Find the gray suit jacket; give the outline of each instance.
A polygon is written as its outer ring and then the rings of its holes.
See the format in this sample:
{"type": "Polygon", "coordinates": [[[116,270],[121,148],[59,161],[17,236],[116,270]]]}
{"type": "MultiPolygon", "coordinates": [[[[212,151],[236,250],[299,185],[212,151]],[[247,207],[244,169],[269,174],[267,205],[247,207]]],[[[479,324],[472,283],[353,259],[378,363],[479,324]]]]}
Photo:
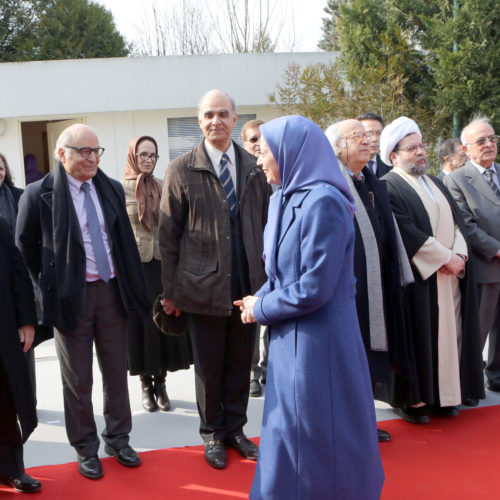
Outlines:
{"type": "MultiPolygon", "coordinates": [[[[463,167],[446,176],[444,182],[456,200],[463,214],[472,248],[477,281],[481,283],[495,283],[500,282],[500,259],[493,257],[500,249],[500,198],[482,176],[474,165],[467,161],[463,167]]],[[[496,172],[500,177],[500,165],[495,163],[496,172]]]]}

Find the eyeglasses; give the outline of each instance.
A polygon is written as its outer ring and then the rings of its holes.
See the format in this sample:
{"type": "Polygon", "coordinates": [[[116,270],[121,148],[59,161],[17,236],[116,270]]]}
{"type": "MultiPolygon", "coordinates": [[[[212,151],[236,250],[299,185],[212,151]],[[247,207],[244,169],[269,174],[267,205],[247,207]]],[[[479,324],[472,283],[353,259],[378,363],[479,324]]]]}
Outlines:
{"type": "Polygon", "coordinates": [[[488,141],[493,144],[497,144],[499,142],[500,138],[498,135],[491,135],[493,136],[485,137],[481,137],[470,143],[465,143],[471,145],[476,145],[480,147],[483,147],[488,141]]]}
{"type": "Polygon", "coordinates": [[[147,154],[149,153],[143,152],[142,153],[135,155],[139,157],[144,161],[151,159],[152,161],[156,161],[159,159],[159,155],[158,155],[155,153],[147,154]]]}
{"type": "Polygon", "coordinates": [[[354,133],[341,137],[344,139],[350,139],[355,140],[359,142],[365,138],[367,139],[371,139],[374,135],[374,133],[372,132],[364,132],[358,131],[356,132],[352,132],[354,133]]]}
{"type": "Polygon", "coordinates": [[[260,137],[255,137],[255,136],[248,139],[244,141],[246,142],[255,143],[259,141],[260,137]]]}
{"type": "Polygon", "coordinates": [[[65,145],[65,147],[79,152],[80,156],[84,158],[89,158],[93,152],[96,157],[101,157],[105,150],[104,148],[100,147],[96,148],[84,147],[76,147],[69,145],[65,145]]]}
{"type": "Polygon", "coordinates": [[[399,148],[396,150],[394,150],[394,152],[403,151],[405,151],[411,154],[411,153],[415,153],[418,149],[422,149],[423,151],[427,151],[427,149],[428,145],[425,143],[421,143],[421,144],[404,147],[399,148]]]}

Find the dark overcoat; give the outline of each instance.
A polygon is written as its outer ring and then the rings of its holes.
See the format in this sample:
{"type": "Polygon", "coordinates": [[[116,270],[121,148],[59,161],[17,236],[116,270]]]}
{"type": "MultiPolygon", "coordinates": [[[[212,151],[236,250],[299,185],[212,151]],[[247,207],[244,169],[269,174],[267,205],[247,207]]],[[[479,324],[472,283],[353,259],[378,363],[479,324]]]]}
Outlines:
{"type": "Polygon", "coordinates": [[[16,248],[6,220],[0,216],[0,301],[2,312],[2,320],[0,328],[0,360],[8,380],[21,428],[23,443],[27,439],[37,424],[34,396],[29,375],[27,361],[19,338],[18,327],[36,324],[36,317],[34,297],[31,282],[23,260],[19,252],[16,248]]]}
{"type": "MultiPolygon", "coordinates": [[[[32,278],[39,285],[42,295],[42,324],[55,327],[63,333],[73,329],[84,310],[86,279],[86,257],[80,228],[71,197],[64,169],[60,161],[55,170],[36,182],[28,185],[20,200],[16,231],[16,243],[24,258],[32,278]]],[[[125,206],[125,198],[123,188],[119,182],[109,177],[99,169],[93,180],[99,197],[111,247],[116,276],[124,309],[129,316],[138,314],[143,318],[149,311],[146,285],[137,247],[125,206]]]]}
{"type": "Polygon", "coordinates": [[[381,270],[385,320],[388,344],[388,351],[373,351],[370,346],[369,303],[368,297],[369,293],[367,279],[367,266],[364,246],[357,222],[355,217],[355,234],[354,269],[356,280],[356,303],[360,327],[370,368],[372,383],[383,382],[389,382],[391,368],[397,371],[402,376],[410,380],[414,375],[414,366],[408,355],[408,341],[402,307],[402,291],[397,242],[393,215],[385,182],[377,179],[367,166],[363,168],[364,184],[369,192],[373,193],[373,201],[375,205],[375,210],[371,209],[372,226],[377,239],[381,270]]]}
{"type": "MultiPolygon", "coordinates": [[[[409,385],[407,381],[396,377],[392,404],[396,406],[412,405],[422,401],[428,404],[439,404],[437,363],[438,317],[437,280],[435,274],[423,281],[416,269],[414,273],[415,282],[406,287],[403,298],[406,318],[406,326],[411,331],[410,356],[416,360],[417,378],[409,385]]],[[[472,262],[470,258],[466,263],[464,279],[460,279],[462,326],[462,347],[460,355],[460,377],[462,400],[484,398],[484,384],[482,372],[482,359],[480,343],[477,293],[472,262]]],[[[410,261],[427,239],[433,235],[431,224],[427,212],[416,191],[398,173],[390,172],[383,178],[386,182],[394,214],[410,261]]],[[[429,176],[446,198],[450,206],[454,220],[467,242],[468,256],[472,255],[466,231],[460,211],[453,198],[442,182],[435,177],[429,176]]]]}

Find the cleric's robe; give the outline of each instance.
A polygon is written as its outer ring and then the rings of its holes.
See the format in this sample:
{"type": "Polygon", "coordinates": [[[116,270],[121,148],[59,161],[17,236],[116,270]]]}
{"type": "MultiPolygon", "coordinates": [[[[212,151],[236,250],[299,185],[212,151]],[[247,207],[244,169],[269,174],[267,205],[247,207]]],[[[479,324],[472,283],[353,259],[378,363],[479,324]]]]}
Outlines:
{"type": "Polygon", "coordinates": [[[463,278],[448,277],[437,270],[449,259],[450,251],[470,255],[465,228],[457,206],[449,193],[438,179],[424,176],[432,196],[423,188],[416,178],[394,168],[385,178],[391,202],[405,246],[414,271],[415,283],[408,286],[404,293],[404,306],[407,327],[411,331],[410,355],[415,361],[417,379],[410,384],[396,375],[392,404],[402,406],[424,402],[431,405],[449,406],[458,404],[466,398],[484,398],[484,387],[482,379],[482,361],[479,340],[477,299],[472,267],[468,260],[463,278]]]}

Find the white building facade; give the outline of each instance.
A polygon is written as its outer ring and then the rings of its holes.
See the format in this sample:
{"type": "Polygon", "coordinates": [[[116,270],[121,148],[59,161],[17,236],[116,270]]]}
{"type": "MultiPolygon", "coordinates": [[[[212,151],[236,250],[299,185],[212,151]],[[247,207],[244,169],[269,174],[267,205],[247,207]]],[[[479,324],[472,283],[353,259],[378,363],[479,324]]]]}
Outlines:
{"type": "Polygon", "coordinates": [[[336,56],[331,53],[309,53],[230,54],[226,55],[91,59],[0,64],[0,151],[8,160],[16,186],[25,187],[24,157],[29,154],[35,156],[38,170],[45,173],[54,167],[53,150],[59,133],[71,123],[86,123],[96,131],[101,145],[106,150],[99,165],[107,174],[117,179],[123,178],[128,144],[131,139],[140,135],[150,135],[158,141],[160,159],[154,174],[162,179],[170,160],[197,144],[201,136],[196,117],[199,98],[209,89],[218,88],[227,92],[235,99],[240,120],[233,137],[239,140],[239,129],[246,120],[255,118],[266,121],[279,116],[279,110],[269,103],[269,95],[282,80],[287,67],[293,62],[302,67],[319,62],[326,63],[336,56]]]}

